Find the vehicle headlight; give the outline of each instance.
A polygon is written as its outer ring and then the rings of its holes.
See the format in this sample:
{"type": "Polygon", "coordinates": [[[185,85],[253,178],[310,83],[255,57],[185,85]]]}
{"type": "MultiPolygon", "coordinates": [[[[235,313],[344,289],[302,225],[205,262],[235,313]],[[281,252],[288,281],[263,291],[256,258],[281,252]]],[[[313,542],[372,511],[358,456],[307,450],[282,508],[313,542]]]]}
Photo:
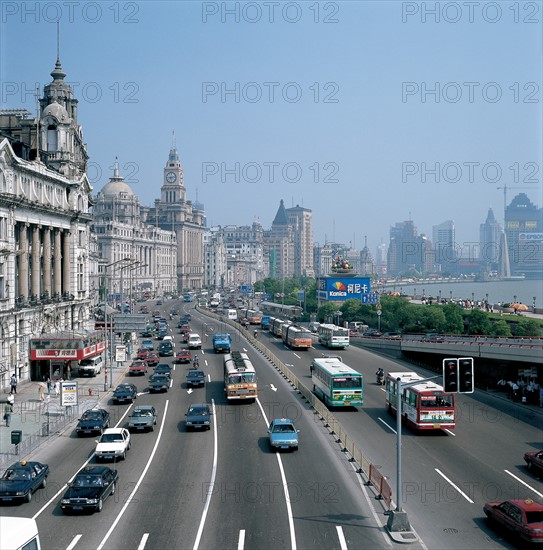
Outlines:
{"type": "Polygon", "coordinates": [[[15,496],[22,496],[26,493],[23,491],[16,491],[15,494],[15,496]]]}
{"type": "Polygon", "coordinates": [[[70,499],[66,499],[65,498],[61,499],[61,504],[64,504],[65,505],[70,503],[70,499]]]}
{"type": "Polygon", "coordinates": [[[96,504],[98,503],[98,499],[94,499],[96,498],[92,499],[87,499],[87,503],[90,504],[96,504]]]}
{"type": "Polygon", "coordinates": [[[97,430],[101,428],[99,427],[101,426],[97,425],[92,428],[97,430]]]}

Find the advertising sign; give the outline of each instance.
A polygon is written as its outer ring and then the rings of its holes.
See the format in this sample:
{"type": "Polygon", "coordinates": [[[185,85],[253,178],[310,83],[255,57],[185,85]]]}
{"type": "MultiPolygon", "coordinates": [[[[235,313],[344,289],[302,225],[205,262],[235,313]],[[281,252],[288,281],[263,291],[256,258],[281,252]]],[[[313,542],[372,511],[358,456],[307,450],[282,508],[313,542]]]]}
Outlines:
{"type": "Polygon", "coordinates": [[[329,301],[344,301],[350,299],[362,300],[362,296],[370,293],[370,279],[358,277],[324,277],[317,280],[317,297],[329,301]]]}
{"type": "Polygon", "coordinates": [[[115,348],[115,360],[118,362],[122,362],[126,361],[126,346],[124,345],[116,345],[115,348]]]}
{"type": "Polygon", "coordinates": [[[61,383],[60,402],[61,406],[76,406],[78,403],[78,391],[77,382],[69,381],[65,381],[61,383]]]}

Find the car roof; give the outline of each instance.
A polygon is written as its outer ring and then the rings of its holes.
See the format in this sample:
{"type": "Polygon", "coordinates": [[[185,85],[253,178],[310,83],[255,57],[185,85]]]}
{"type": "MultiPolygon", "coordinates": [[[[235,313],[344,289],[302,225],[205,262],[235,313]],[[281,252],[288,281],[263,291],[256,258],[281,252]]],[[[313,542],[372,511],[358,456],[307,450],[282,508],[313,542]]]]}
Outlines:
{"type": "Polygon", "coordinates": [[[187,376],[196,375],[204,375],[204,371],[202,370],[192,369],[188,371],[187,376]]]}
{"type": "Polygon", "coordinates": [[[208,403],[199,403],[197,404],[193,404],[189,405],[189,409],[194,408],[210,408],[208,403]]]}
{"type": "Polygon", "coordinates": [[[121,433],[123,432],[123,428],[109,428],[105,430],[104,430],[103,434],[116,434],[121,433]]]}
{"type": "Polygon", "coordinates": [[[150,410],[154,409],[154,407],[150,405],[140,405],[136,407],[135,406],[134,410],[150,410]]]}
{"type": "Polygon", "coordinates": [[[272,421],[274,424],[281,425],[288,425],[293,424],[293,421],[291,419],[285,418],[281,418],[279,419],[275,419],[272,421]]]}
{"type": "Polygon", "coordinates": [[[511,503],[522,509],[522,510],[527,512],[532,511],[543,511],[543,504],[540,503],[531,499],[513,499],[505,502],[511,503]]]}
{"type": "Polygon", "coordinates": [[[78,472],[77,475],[82,474],[96,474],[100,475],[106,473],[106,472],[112,470],[109,467],[101,465],[88,465],[78,472]]]}

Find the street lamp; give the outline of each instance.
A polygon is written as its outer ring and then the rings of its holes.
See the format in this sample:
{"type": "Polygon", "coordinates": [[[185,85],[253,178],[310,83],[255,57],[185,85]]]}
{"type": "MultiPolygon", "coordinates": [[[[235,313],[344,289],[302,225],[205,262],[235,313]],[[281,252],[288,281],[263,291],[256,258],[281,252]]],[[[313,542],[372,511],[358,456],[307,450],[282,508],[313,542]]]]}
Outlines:
{"type": "Polygon", "coordinates": [[[336,325],[339,326],[340,326],[340,319],[342,315],[343,315],[341,311],[336,311],[334,314],[334,315],[336,318],[336,325]]]}
{"type": "Polygon", "coordinates": [[[536,305],[536,296],[533,296],[533,303],[532,305],[533,313],[535,313],[536,305]]]}

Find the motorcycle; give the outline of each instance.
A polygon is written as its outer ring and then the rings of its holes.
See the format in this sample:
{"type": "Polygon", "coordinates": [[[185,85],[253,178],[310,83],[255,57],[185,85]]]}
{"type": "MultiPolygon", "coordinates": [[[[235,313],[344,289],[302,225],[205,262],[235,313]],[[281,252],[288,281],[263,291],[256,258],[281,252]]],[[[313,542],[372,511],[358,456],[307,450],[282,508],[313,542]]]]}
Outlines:
{"type": "Polygon", "coordinates": [[[379,372],[379,370],[376,374],[377,379],[376,380],[377,385],[384,385],[384,372],[379,372]]]}

